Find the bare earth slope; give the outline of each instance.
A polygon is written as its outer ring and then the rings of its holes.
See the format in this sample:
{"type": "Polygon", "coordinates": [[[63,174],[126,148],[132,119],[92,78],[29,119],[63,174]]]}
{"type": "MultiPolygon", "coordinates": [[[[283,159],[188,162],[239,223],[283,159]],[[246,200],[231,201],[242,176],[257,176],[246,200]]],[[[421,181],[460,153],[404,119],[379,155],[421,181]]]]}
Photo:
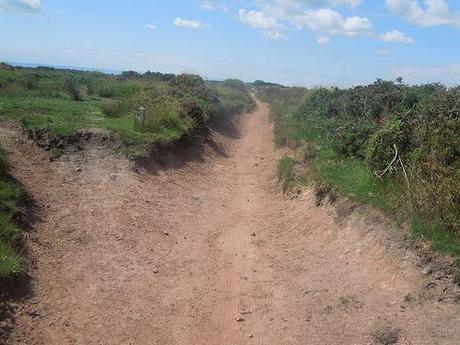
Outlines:
{"type": "Polygon", "coordinates": [[[136,174],[125,159],[116,157],[106,150],[95,147],[50,163],[44,152],[22,139],[13,131],[7,131],[14,174],[26,187],[37,201],[40,209],[29,244],[30,255],[34,262],[32,274],[34,296],[18,309],[16,327],[10,338],[10,344],[152,344],[209,345],[363,344],[384,343],[413,344],[460,344],[460,309],[439,282],[422,275],[409,254],[404,257],[389,250],[383,237],[370,224],[338,225],[327,208],[318,208],[307,191],[294,201],[283,197],[273,177],[278,154],[274,149],[267,105],[259,104],[256,112],[242,116],[240,137],[225,144],[228,157],[221,156],[154,174],[136,174]]]}

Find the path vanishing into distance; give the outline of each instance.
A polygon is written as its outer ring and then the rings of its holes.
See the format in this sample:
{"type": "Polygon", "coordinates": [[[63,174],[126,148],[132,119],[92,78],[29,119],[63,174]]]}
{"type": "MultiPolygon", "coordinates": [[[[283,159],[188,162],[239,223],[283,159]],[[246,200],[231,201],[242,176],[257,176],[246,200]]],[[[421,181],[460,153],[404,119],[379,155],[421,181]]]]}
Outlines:
{"type": "Polygon", "coordinates": [[[312,192],[305,188],[295,197],[283,196],[275,177],[276,163],[283,153],[274,149],[268,105],[260,103],[254,113],[242,115],[236,131],[227,136],[215,134],[216,145],[206,147],[200,154],[203,160],[175,161],[173,156],[151,169],[133,169],[133,163],[101,145],[94,145],[50,163],[47,153],[29,141],[13,126],[3,128],[12,164],[12,174],[23,184],[37,204],[36,216],[27,244],[31,273],[30,298],[15,307],[15,323],[10,335],[9,344],[71,344],[246,345],[411,344],[415,345],[460,344],[460,309],[458,290],[446,283],[442,276],[425,274],[412,251],[391,243],[381,223],[371,217],[349,216],[338,221],[333,206],[317,206],[312,192]]]}

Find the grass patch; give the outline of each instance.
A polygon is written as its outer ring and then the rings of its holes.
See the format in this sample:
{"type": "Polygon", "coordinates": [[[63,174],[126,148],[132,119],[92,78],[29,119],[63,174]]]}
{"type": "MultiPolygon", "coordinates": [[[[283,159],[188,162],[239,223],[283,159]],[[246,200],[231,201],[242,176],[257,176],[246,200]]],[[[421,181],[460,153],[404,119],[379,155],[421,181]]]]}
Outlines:
{"type": "Polygon", "coordinates": [[[54,136],[71,135],[81,130],[92,128],[106,129],[121,139],[123,145],[121,151],[131,156],[146,156],[153,145],[171,143],[198,130],[206,129],[211,119],[218,116],[229,117],[233,114],[248,109],[254,104],[243,82],[235,80],[206,83],[201,77],[193,75],[174,75],[148,72],[143,75],[135,72],[127,72],[119,76],[106,75],[101,73],[61,70],[50,68],[21,68],[0,64],[0,114],[18,121],[25,129],[44,129],[54,136]],[[145,107],[145,117],[141,126],[136,126],[136,115],[140,107],[145,107]]]}
{"type": "Polygon", "coordinates": [[[423,219],[423,218],[415,216],[412,220],[411,226],[415,234],[419,235],[431,241],[433,249],[437,250],[444,253],[452,254],[459,258],[460,258],[460,238],[455,234],[449,231],[442,225],[438,223],[434,223],[423,219]]]}
{"type": "Polygon", "coordinates": [[[297,162],[292,158],[286,155],[278,162],[277,169],[277,173],[278,181],[282,183],[282,188],[284,193],[288,191],[294,184],[295,186],[295,181],[294,168],[297,162]]]}
{"type": "Polygon", "coordinates": [[[11,245],[6,243],[0,242],[0,277],[10,277],[21,272],[22,270],[22,261],[20,257],[12,247],[11,245]]]}
{"type": "Polygon", "coordinates": [[[65,152],[65,150],[61,148],[56,147],[52,147],[54,148],[51,148],[49,153],[51,161],[59,158],[63,156],[65,152]]]}
{"type": "Polygon", "coordinates": [[[124,104],[120,101],[113,101],[111,102],[105,102],[101,104],[101,109],[103,114],[107,117],[112,118],[116,118],[122,116],[123,112],[126,111],[124,104]]]}
{"type": "Polygon", "coordinates": [[[18,229],[13,221],[13,217],[18,214],[20,210],[18,204],[19,201],[22,197],[24,192],[22,188],[12,181],[10,179],[7,173],[8,165],[5,151],[0,148],[0,277],[8,277],[18,273],[21,271],[21,259],[16,252],[15,243],[18,233],[18,229]]]}

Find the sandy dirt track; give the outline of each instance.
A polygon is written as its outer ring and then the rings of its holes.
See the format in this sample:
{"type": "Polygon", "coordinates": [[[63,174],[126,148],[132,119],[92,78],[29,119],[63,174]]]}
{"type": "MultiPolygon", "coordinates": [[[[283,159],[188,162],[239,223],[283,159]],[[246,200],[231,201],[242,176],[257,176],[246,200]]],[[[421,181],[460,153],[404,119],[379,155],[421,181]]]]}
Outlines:
{"type": "Polygon", "coordinates": [[[375,344],[379,336],[397,338],[397,344],[430,345],[439,344],[460,345],[460,306],[443,282],[421,273],[409,251],[406,255],[391,249],[375,223],[357,220],[337,224],[330,208],[316,206],[312,195],[306,189],[296,199],[284,198],[274,176],[276,162],[281,154],[274,149],[267,105],[258,102],[258,110],[242,117],[236,138],[219,138],[227,154],[204,153],[204,162],[191,162],[181,167],[141,173],[133,171],[131,163],[105,149],[96,146],[50,163],[45,153],[13,131],[6,130],[15,177],[24,184],[38,204],[37,220],[31,233],[28,247],[32,265],[32,297],[18,307],[16,325],[10,337],[10,344],[82,344],[280,345],[375,344]]]}

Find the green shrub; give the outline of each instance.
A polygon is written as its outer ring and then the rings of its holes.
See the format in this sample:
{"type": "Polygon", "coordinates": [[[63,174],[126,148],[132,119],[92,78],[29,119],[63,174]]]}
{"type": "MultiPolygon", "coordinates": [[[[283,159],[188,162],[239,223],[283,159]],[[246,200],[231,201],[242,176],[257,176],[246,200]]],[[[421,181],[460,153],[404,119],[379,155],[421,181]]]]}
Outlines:
{"type": "Polygon", "coordinates": [[[183,111],[182,114],[193,123],[193,127],[198,128],[202,128],[206,127],[211,115],[214,111],[214,96],[210,89],[206,85],[202,78],[196,75],[181,74],[168,83],[168,95],[176,99],[179,103],[183,111]]]}
{"type": "Polygon", "coordinates": [[[26,75],[25,78],[24,83],[24,87],[28,90],[32,90],[38,87],[38,83],[34,76],[32,75],[26,75]]]}
{"type": "Polygon", "coordinates": [[[121,116],[125,110],[125,105],[120,101],[115,101],[111,102],[105,102],[101,104],[101,109],[104,115],[108,117],[112,117],[113,118],[121,116]]]}
{"type": "Polygon", "coordinates": [[[168,129],[180,132],[183,134],[192,128],[192,124],[186,121],[183,116],[180,104],[175,100],[165,96],[166,97],[161,97],[146,103],[144,103],[145,111],[145,118],[143,130],[148,131],[160,131],[164,129],[168,129]]]}
{"type": "Polygon", "coordinates": [[[114,86],[110,84],[105,83],[101,85],[100,85],[98,89],[97,90],[98,95],[101,97],[107,98],[111,98],[115,97],[115,93],[116,94],[114,86]]]}
{"type": "Polygon", "coordinates": [[[375,129],[375,125],[368,122],[363,122],[354,121],[350,122],[347,122],[343,125],[336,128],[333,134],[333,138],[332,145],[336,152],[340,155],[347,158],[352,157],[362,159],[364,159],[366,154],[366,145],[369,138],[375,129]]]}
{"type": "Polygon", "coordinates": [[[167,90],[163,89],[151,89],[149,90],[145,90],[134,97],[133,103],[136,109],[142,106],[145,110],[144,115],[144,122],[140,131],[149,132],[160,132],[166,130],[170,130],[179,136],[181,136],[193,128],[193,124],[186,117],[179,101],[175,98],[167,94],[167,90]]]}
{"type": "Polygon", "coordinates": [[[75,79],[73,78],[66,78],[64,81],[64,88],[74,101],[83,101],[83,93],[79,85],[75,79]]]}
{"type": "Polygon", "coordinates": [[[242,81],[234,79],[228,79],[223,82],[211,84],[211,88],[215,93],[215,108],[214,115],[217,117],[230,117],[228,116],[252,110],[255,106],[254,101],[248,91],[246,86],[242,81]]]}
{"type": "Polygon", "coordinates": [[[397,150],[401,147],[402,137],[401,120],[395,120],[387,123],[376,131],[371,137],[367,149],[366,157],[369,168],[372,172],[382,171],[388,167],[395,155],[395,145],[397,150]]]}

